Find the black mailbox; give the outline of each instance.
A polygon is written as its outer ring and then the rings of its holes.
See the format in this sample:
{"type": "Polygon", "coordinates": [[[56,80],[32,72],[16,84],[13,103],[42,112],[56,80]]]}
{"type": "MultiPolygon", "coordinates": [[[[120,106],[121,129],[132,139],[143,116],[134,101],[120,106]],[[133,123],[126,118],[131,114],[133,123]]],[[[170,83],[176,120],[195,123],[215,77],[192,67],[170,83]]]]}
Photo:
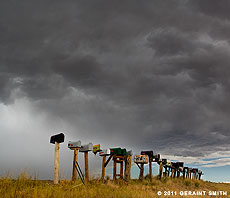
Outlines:
{"type": "Polygon", "coordinates": [[[177,169],[179,169],[181,166],[183,169],[184,165],[184,162],[172,162],[172,166],[177,169]]]}
{"type": "Polygon", "coordinates": [[[148,155],[148,157],[152,158],[153,156],[153,151],[141,151],[141,155],[148,155]]]}
{"type": "Polygon", "coordinates": [[[167,159],[162,159],[162,162],[165,166],[167,163],[167,159]]]}
{"type": "Polygon", "coordinates": [[[50,141],[50,143],[55,144],[55,142],[60,143],[64,142],[64,137],[65,137],[63,133],[62,133],[55,135],[51,136],[50,141]]]}

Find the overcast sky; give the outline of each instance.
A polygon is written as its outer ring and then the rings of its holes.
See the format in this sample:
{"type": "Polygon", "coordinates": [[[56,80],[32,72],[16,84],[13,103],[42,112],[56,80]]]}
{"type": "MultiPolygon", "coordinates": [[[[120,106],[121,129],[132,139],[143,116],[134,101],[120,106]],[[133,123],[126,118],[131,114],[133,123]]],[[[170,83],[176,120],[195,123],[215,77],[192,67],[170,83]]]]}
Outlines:
{"type": "MultiPolygon", "coordinates": [[[[4,173],[7,169],[14,170],[24,168],[37,171],[42,178],[52,178],[54,146],[48,143],[50,136],[62,131],[66,136],[66,141],[61,148],[62,170],[71,173],[72,153],[66,148],[68,140],[80,140],[84,143],[92,142],[106,148],[114,146],[121,146],[138,152],[143,149],[152,149],[157,153],[192,164],[196,163],[205,167],[222,166],[230,166],[230,66],[230,0],[142,0],[99,0],[95,1],[79,0],[50,0],[46,1],[24,0],[0,1],[0,152],[1,162],[0,173],[4,173]]],[[[91,157],[99,163],[100,157],[91,157]]]]}

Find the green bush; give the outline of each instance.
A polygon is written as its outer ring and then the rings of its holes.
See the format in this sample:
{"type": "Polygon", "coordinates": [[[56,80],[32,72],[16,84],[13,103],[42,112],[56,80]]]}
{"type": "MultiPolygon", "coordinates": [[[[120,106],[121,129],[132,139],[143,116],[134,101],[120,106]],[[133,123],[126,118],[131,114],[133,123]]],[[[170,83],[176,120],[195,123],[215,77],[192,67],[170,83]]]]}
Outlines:
{"type": "Polygon", "coordinates": [[[186,186],[188,186],[192,183],[190,181],[186,181],[184,182],[186,186]]]}
{"type": "Polygon", "coordinates": [[[196,182],[195,183],[195,187],[199,187],[200,185],[200,183],[196,182]]]}

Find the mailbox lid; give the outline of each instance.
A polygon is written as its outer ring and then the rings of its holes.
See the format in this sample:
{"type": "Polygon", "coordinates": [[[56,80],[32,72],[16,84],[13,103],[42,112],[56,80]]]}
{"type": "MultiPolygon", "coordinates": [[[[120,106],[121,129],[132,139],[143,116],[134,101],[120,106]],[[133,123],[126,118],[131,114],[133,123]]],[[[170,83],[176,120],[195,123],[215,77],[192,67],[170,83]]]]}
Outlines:
{"type": "Polygon", "coordinates": [[[55,144],[55,142],[60,143],[64,142],[64,139],[65,137],[63,133],[62,133],[55,135],[51,136],[50,141],[50,143],[55,144]]]}
{"type": "Polygon", "coordinates": [[[153,157],[153,151],[141,151],[141,155],[148,155],[149,157],[153,157]]]}

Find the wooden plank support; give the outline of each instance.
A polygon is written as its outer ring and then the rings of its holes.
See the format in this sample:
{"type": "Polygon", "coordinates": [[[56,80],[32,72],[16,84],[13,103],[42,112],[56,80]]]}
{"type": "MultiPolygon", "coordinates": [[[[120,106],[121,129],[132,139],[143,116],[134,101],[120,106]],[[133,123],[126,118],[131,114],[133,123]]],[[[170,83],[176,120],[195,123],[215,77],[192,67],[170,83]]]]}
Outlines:
{"type": "Polygon", "coordinates": [[[104,182],[105,176],[105,166],[106,160],[106,156],[104,155],[102,159],[102,179],[101,177],[102,181],[103,182],[104,182]]]}
{"type": "Polygon", "coordinates": [[[74,151],[73,166],[72,177],[72,181],[75,181],[77,176],[77,168],[75,164],[77,164],[78,160],[78,152],[79,148],[75,148],[74,151]]]}
{"type": "Polygon", "coordinates": [[[107,160],[104,165],[104,167],[106,167],[112,158],[113,156],[111,154],[110,156],[107,160]]]}
{"type": "Polygon", "coordinates": [[[128,181],[130,180],[131,170],[131,161],[132,157],[131,156],[127,156],[126,160],[125,161],[125,180],[128,181]]]}
{"type": "Polygon", "coordinates": [[[180,172],[181,171],[177,170],[177,178],[181,177],[180,176],[180,172]]]}
{"type": "Polygon", "coordinates": [[[113,180],[116,180],[116,171],[117,167],[116,158],[113,158],[113,180]]]}
{"type": "Polygon", "coordinates": [[[163,170],[163,166],[162,162],[160,162],[159,173],[159,178],[161,181],[163,170]]]}
{"type": "Polygon", "coordinates": [[[57,142],[55,142],[55,152],[54,167],[54,184],[58,184],[59,182],[59,156],[60,144],[57,142]]]}
{"type": "Polygon", "coordinates": [[[152,183],[152,163],[153,162],[149,161],[149,174],[150,180],[152,183]]]}
{"type": "Polygon", "coordinates": [[[123,179],[123,161],[121,161],[120,164],[120,179],[123,179]]]}
{"type": "Polygon", "coordinates": [[[143,181],[144,173],[144,166],[143,162],[140,166],[141,168],[140,169],[139,180],[143,181]]]}
{"type": "Polygon", "coordinates": [[[89,180],[89,174],[88,161],[88,152],[84,152],[85,164],[85,178],[88,183],[89,180]]]}

